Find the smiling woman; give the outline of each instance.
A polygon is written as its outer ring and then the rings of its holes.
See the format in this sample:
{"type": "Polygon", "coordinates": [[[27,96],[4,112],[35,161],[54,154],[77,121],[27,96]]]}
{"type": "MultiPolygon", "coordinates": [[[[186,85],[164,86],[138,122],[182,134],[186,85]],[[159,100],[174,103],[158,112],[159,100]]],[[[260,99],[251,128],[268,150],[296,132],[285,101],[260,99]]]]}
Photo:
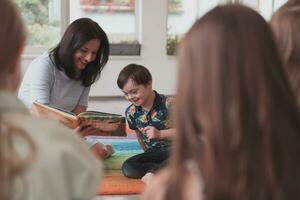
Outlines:
{"type": "Polygon", "coordinates": [[[97,23],[88,18],[81,18],[70,24],[58,45],[50,51],[45,53],[37,58],[31,63],[26,72],[19,90],[19,97],[30,110],[32,103],[36,101],[43,104],[53,106],[79,114],[81,112],[86,110],[89,91],[91,86],[97,79],[108,60],[109,48],[108,40],[106,34],[97,23]]]}
{"type": "MultiPolygon", "coordinates": [[[[30,110],[34,101],[75,113],[76,115],[86,110],[88,105],[88,97],[91,85],[97,80],[108,60],[109,54],[109,43],[106,34],[98,24],[89,18],[80,18],[69,25],[64,34],[61,40],[56,47],[40,56],[33,61],[28,68],[24,76],[22,83],[20,87],[18,96],[30,110]]],[[[89,128],[78,127],[83,136],[91,134],[93,130],[89,128]]]]}

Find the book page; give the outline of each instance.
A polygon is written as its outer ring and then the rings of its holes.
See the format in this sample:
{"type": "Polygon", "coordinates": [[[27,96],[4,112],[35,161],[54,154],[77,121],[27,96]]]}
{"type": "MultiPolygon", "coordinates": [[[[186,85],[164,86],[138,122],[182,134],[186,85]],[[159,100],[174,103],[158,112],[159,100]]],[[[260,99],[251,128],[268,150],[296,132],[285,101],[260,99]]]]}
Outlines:
{"type": "Polygon", "coordinates": [[[82,124],[85,125],[94,127],[96,130],[94,134],[92,135],[107,136],[126,136],[126,134],[125,127],[126,129],[125,119],[126,118],[121,115],[114,114],[99,112],[89,111],[82,114],[78,115],[80,119],[82,124]]]}
{"type": "Polygon", "coordinates": [[[68,127],[73,129],[79,126],[80,122],[80,118],[72,113],[66,112],[62,110],[60,110],[56,108],[51,107],[47,105],[42,104],[35,102],[34,102],[32,106],[32,114],[33,114],[37,116],[44,117],[48,118],[53,119],[63,124],[68,127]]]}
{"type": "Polygon", "coordinates": [[[94,116],[100,118],[121,118],[124,116],[117,114],[109,113],[97,111],[87,111],[83,112],[77,115],[80,116],[94,116]]]}

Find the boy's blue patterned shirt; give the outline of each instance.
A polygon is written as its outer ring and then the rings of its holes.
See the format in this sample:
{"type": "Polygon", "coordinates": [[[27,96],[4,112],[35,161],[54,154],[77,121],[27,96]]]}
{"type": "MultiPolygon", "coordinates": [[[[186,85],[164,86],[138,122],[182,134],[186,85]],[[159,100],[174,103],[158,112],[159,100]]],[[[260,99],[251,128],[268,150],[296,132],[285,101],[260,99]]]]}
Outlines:
{"type": "Polygon", "coordinates": [[[126,119],[130,129],[136,130],[140,130],[144,142],[147,148],[160,148],[164,147],[167,148],[170,144],[170,142],[166,140],[159,140],[153,139],[149,140],[146,134],[142,132],[142,128],[148,126],[152,126],[159,130],[164,130],[172,128],[169,114],[171,107],[171,101],[172,103],[171,97],[167,97],[164,95],[158,94],[155,90],[155,99],[152,107],[150,111],[146,111],[140,106],[136,106],[132,103],[126,110],[126,119]]]}

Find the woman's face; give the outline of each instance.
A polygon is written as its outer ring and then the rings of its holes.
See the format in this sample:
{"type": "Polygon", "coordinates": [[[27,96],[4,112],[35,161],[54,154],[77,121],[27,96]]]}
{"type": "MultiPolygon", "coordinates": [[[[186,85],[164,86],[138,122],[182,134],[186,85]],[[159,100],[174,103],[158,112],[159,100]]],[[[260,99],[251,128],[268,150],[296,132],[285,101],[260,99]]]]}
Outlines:
{"type": "Polygon", "coordinates": [[[100,41],[97,39],[92,39],[87,42],[74,52],[74,62],[76,69],[80,70],[84,70],[89,63],[94,61],[96,58],[97,53],[100,47],[100,41]]]}

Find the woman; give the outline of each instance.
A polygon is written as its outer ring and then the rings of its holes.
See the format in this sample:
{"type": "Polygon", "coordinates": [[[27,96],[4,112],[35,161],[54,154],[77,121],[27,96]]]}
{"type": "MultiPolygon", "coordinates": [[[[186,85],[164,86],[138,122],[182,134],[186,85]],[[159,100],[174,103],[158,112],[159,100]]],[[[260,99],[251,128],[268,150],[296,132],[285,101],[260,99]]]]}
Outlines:
{"type": "Polygon", "coordinates": [[[270,22],[271,27],[275,35],[275,38],[280,51],[280,53],[284,61],[285,69],[288,75],[289,80],[292,86],[292,88],[297,98],[298,107],[300,108],[300,39],[299,35],[300,31],[300,1],[296,0],[290,0],[278,9],[273,15],[270,22]]]}
{"type": "Polygon", "coordinates": [[[257,13],[249,8],[239,5],[226,5],[216,7],[196,22],[183,39],[179,52],[179,71],[178,94],[175,111],[176,137],[169,167],[154,179],[148,187],[142,199],[170,199],[174,200],[183,199],[216,199],[244,200],[287,199],[300,199],[300,175],[299,171],[300,163],[300,121],[296,103],[284,72],[270,29],[264,19],[257,13]]]}
{"type": "MultiPolygon", "coordinates": [[[[109,43],[106,34],[97,23],[88,18],[80,18],[71,23],[65,32],[61,40],[57,46],[49,52],[47,52],[35,59],[28,68],[25,74],[19,90],[18,96],[30,110],[33,102],[37,101],[40,103],[45,104],[78,114],[86,110],[88,105],[88,98],[91,85],[96,81],[108,60],[109,54],[109,43]]],[[[96,141],[87,140],[89,147],[101,158],[106,158],[113,153],[112,147],[108,145],[104,145],[96,141]]],[[[85,136],[92,134],[94,129],[90,127],[78,127],[76,130],[80,135],[85,136]]]]}
{"type": "Polygon", "coordinates": [[[101,171],[101,164],[88,150],[84,143],[71,131],[59,124],[43,119],[36,118],[29,113],[24,105],[19,101],[15,95],[20,79],[20,63],[21,55],[25,42],[25,30],[20,16],[12,0],[0,0],[0,46],[6,48],[0,48],[0,154],[0,199],[12,200],[13,199],[33,200],[48,199],[64,200],[83,199],[90,199],[95,196],[99,186],[101,171]]]}
{"type": "Polygon", "coordinates": [[[96,80],[100,76],[101,72],[108,60],[109,54],[109,45],[107,37],[105,33],[97,23],[88,18],[81,18],[70,24],[59,43],[54,49],[49,52],[45,53],[37,58],[31,63],[26,72],[19,90],[19,97],[29,109],[34,101],[67,110],[77,114],[86,110],[87,106],[90,87],[96,80]]]}

